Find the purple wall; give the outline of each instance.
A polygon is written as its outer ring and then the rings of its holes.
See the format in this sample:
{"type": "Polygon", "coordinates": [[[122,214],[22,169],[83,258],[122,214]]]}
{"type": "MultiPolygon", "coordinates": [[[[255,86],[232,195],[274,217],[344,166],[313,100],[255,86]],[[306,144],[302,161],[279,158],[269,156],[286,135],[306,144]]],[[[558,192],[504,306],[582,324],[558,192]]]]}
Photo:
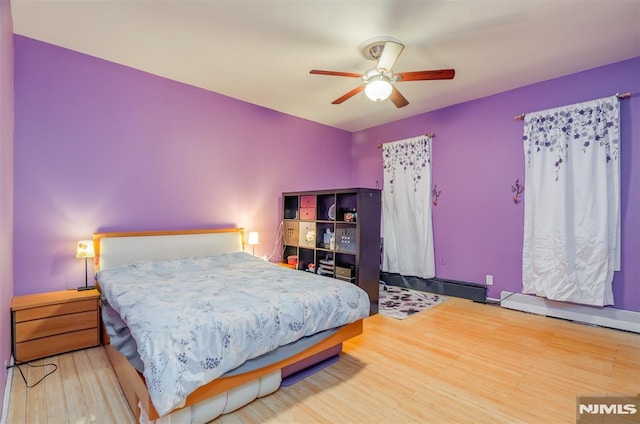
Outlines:
{"type": "Polygon", "coordinates": [[[10,304],[13,293],[13,148],[14,113],[13,109],[14,95],[13,78],[14,74],[13,65],[14,51],[12,34],[13,30],[11,10],[9,0],[0,0],[0,312],[0,364],[3,368],[0,372],[0,417],[2,416],[7,374],[5,366],[9,361],[11,353],[11,335],[10,304]]]}
{"type": "Polygon", "coordinates": [[[484,283],[486,274],[494,274],[494,284],[488,291],[489,297],[500,298],[500,291],[522,291],[523,204],[515,205],[512,201],[511,187],[517,179],[524,181],[524,157],[522,144],[523,122],[514,120],[515,115],[593,99],[630,91],[634,96],[621,102],[622,252],[622,270],[615,275],[613,286],[616,308],[640,311],[640,199],[640,128],[636,124],[640,123],[640,57],[622,62],[532,85],[358,132],[353,135],[354,185],[382,183],[382,159],[377,144],[431,132],[436,134],[433,144],[433,182],[441,192],[438,204],[433,210],[436,267],[437,277],[484,283]]]}
{"type": "Polygon", "coordinates": [[[15,294],[67,289],[84,284],[84,264],[75,258],[75,241],[88,238],[97,231],[170,229],[236,225],[260,232],[261,244],[256,247],[256,255],[273,252],[278,227],[280,194],[284,191],[345,187],[351,186],[350,133],[287,115],[24,37],[15,35],[15,241],[14,246],[15,294]]]}
{"type": "MultiPolygon", "coordinates": [[[[497,298],[502,290],[520,290],[523,205],[512,204],[511,184],[523,179],[522,122],[512,119],[517,114],[591,99],[619,92],[640,92],[640,58],[525,87],[355,133],[344,132],[20,36],[15,36],[15,109],[14,292],[19,294],[76,287],[83,282],[83,264],[74,258],[75,243],[96,231],[140,229],[190,228],[230,224],[260,231],[262,243],[256,250],[257,255],[273,251],[279,219],[279,195],[282,191],[352,186],[375,187],[382,177],[379,143],[434,131],[434,182],[443,193],[433,212],[438,277],[483,282],[485,274],[493,274],[495,283],[488,295],[497,298]],[[352,141],[352,156],[344,153],[352,141]]],[[[640,109],[637,95],[622,102],[623,268],[613,283],[617,308],[640,310],[640,269],[633,261],[640,251],[637,222],[632,218],[640,213],[639,165],[640,150],[632,148],[631,139],[638,139],[638,129],[631,126],[632,118],[637,122],[640,109]]]]}

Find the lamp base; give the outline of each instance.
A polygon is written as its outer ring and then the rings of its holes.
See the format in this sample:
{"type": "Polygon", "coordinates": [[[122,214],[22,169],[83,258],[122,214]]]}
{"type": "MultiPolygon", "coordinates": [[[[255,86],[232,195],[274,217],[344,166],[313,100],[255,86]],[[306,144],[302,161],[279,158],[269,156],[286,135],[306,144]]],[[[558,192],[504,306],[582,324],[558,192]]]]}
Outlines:
{"type": "Polygon", "coordinates": [[[78,291],[92,290],[95,289],[95,286],[84,286],[82,287],[78,287],[77,290],[78,291]]]}

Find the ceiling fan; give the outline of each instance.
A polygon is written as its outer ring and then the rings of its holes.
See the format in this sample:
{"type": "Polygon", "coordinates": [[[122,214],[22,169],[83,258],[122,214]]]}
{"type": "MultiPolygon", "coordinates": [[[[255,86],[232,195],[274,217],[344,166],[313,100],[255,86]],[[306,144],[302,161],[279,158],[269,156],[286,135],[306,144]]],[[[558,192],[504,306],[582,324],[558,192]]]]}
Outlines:
{"type": "Polygon", "coordinates": [[[395,63],[405,46],[398,40],[392,37],[376,37],[361,44],[360,49],[365,58],[378,61],[376,67],[368,70],[363,74],[345,72],[318,70],[311,70],[310,74],[361,78],[363,83],[359,86],[334,100],[331,104],[340,104],[364,90],[369,99],[379,102],[389,98],[396,107],[400,108],[410,104],[407,100],[394,85],[398,82],[453,79],[455,75],[455,69],[430,70],[394,73],[392,69],[395,63]]]}

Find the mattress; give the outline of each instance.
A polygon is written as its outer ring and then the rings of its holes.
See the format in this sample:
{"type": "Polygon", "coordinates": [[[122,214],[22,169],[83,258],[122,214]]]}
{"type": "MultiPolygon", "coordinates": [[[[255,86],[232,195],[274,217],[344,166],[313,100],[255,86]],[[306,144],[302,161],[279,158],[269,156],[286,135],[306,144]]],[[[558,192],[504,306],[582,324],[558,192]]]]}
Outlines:
{"type": "Polygon", "coordinates": [[[239,367],[248,361],[266,354],[304,338],[368,317],[369,301],[367,294],[355,285],[309,273],[293,271],[261,260],[243,252],[236,252],[211,256],[161,261],[144,261],[98,272],[97,277],[105,306],[103,316],[106,328],[112,342],[138,352],[141,368],[153,403],[160,416],[182,405],[186,396],[202,385],[239,367]],[[123,335],[136,343],[121,343],[118,337],[123,335]]]}
{"type": "MultiPolygon", "coordinates": [[[[291,343],[279,347],[256,358],[248,360],[239,366],[223,374],[222,377],[227,377],[253,371],[281,361],[302,352],[318,343],[336,333],[337,328],[333,328],[308,336],[303,337],[291,343]]],[[[110,339],[110,344],[119,352],[124,355],[132,366],[139,372],[144,374],[144,364],[138,353],[136,342],[133,338],[129,329],[117,313],[105,302],[103,302],[102,309],[103,321],[112,323],[108,328],[110,339]]]]}

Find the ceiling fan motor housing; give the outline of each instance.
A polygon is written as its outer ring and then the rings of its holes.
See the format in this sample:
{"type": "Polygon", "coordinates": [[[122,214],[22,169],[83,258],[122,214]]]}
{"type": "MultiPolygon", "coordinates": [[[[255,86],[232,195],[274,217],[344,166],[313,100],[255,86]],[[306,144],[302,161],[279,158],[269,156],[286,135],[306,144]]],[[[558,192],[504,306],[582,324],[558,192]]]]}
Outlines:
{"type": "Polygon", "coordinates": [[[386,43],[389,42],[393,42],[398,44],[402,44],[399,40],[393,37],[387,36],[383,36],[379,37],[375,37],[367,40],[360,45],[359,49],[364,57],[369,60],[378,60],[386,43]]]}
{"type": "Polygon", "coordinates": [[[381,71],[375,68],[372,68],[362,75],[362,79],[364,83],[368,83],[375,80],[383,80],[392,83],[396,82],[397,78],[393,74],[392,72],[388,72],[383,70],[381,71]]]}

